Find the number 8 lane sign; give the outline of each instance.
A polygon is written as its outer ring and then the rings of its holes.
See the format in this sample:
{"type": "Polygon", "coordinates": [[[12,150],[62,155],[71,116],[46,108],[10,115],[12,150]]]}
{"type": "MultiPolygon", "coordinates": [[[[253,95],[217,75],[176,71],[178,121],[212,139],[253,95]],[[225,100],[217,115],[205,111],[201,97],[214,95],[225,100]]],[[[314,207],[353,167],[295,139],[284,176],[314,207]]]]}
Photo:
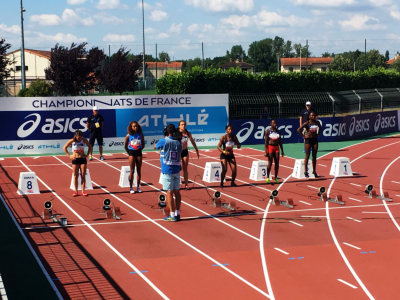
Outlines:
{"type": "Polygon", "coordinates": [[[18,191],[16,192],[20,195],[33,194],[40,194],[37,178],[35,172],[21,172],[19,178],[18,191]]]}

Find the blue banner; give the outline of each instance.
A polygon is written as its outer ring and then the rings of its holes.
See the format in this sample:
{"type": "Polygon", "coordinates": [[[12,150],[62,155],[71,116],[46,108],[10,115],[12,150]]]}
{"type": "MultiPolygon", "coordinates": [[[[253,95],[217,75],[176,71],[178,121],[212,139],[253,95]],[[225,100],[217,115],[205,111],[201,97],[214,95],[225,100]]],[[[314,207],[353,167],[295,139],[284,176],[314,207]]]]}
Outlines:
{"type": "MultiPolygon", "coordinates": [[[[359,138],[394,132],[397,132],[399,124],[397,111],[387,111],[389,112],[372,113],[346,116],[342,117],[335,117],[319,118],[321,125],[322,131],[319,136],[319,142],[327,142],[351,140],[359,138]]],[[[264,131],[270,127],[270,119],[256,119],[254,120],[231,120],[230,122],[234,127],[234,134],[236,134],[240,142],[244,145],[264,144],[264,131]]],[[[300,126],[299,119],[276,119],[278,128],[281,132],[283,143],[302,143],[304,139],[296,132],[300,126]]]]}

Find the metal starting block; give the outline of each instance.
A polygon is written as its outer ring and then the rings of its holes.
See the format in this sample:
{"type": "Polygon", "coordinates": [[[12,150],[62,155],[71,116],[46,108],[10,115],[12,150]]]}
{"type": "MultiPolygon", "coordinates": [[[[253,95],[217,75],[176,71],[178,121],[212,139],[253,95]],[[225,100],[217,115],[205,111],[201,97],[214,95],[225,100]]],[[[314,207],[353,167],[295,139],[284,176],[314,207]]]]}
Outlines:
{"type": "Polygon", "coordinates": [[[103,212],[99,213],[101,214],[105,214],[105,216],[107,219],[111,219],[113,218],[117,220],[119,220],[121,219],[120,215],[121,215],[120,209],[119,207],[115,207],[111,208],[111,200],[109,199],[104,199],[103,204],[104,204],[102,208],[103,208],[103,212]]]}
{"type": "Polygon", "coordinates": [[[67,218],[65,217],[60,217],[60,219],[56,218],[62,214],[53,214],[52,211],[52,202],[50,201],[46,201],[44,204],[45,209],[43,212],[42,217],[44,220],[49,219],[51,219],[53,222],[58,223],[62,226],[67,225],[67,218]]]}
{"type": "Polygon", "coordinates": [[[162,210],[164,215],[168,216],[169,214],[170,216],[170,210],[166,202],[166,196],[162,194],[161,193],[158,197],[159,202],[158,203],[159,209],[157,210],[162,210]]]}
{"type": "Polygon", "coordinates": [[[318,191],[318,196],[320,196],[319,200],[325,202],[329,201],[330,202],[341,205],[345,205],[345,203],[342,199],[342,195],[338,195],[334,198],[329,198],[325,192],[326,192],[326,188],[324,187],[320,187],[318,191]]]}
{"type": "Polygon", "coordinates": [[[377,195],[375,190],[373,189],[373,185],[367,185],[365,191],[365,193],[367,193],[369,198],[377,198],[388,202],[392,202],[393,201],[392,198],[389,197],[389,193],[384,191],[382,195],[377,195]]]}
{"type": "Polygon", "coordinates": [[[215,196],[212,198],[213,202],[212,206],[217,207],[217,208],[220,207],[228,209],[233,211],[237,209],[235,201],[231,201],[228,203],[222,203],[221,200],[221,195],[219,191],[216,191],[213,196],[215,196]]]}
{"type": "Polygon", "coordinates": [[[289,198],[285,201],[283,201],[279,200],[279,197],[273,197],[272,202],[274,205],[278,206],[280,205],[286,207],[290,209],[293,209],[294,207],[293,199],[291,198],[289,198]]]}

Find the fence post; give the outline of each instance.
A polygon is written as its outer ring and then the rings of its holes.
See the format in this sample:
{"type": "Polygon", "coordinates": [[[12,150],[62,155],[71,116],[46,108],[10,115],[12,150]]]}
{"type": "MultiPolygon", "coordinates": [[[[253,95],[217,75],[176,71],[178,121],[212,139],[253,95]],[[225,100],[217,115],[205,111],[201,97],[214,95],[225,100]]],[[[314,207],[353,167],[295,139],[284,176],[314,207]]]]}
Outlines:
{"type": "Polygon", "coordinates": [[[380,95],[381,99],[381,110],[383,113],[383,95],[376,89],[374,90],[380,95]]]}
{"type": "Polygon", "coordinates": [[[354,94],[358,97],[359,101],[359,114],[361,114],[361,106],[362,98],[357,94],[355,90],[353,90],[354,94]]]}
{"type": "Polygon", "coordinates": [[[334,97],[329,93],[331,92],[327,92],[328,97],[331,99],[332,103],[332,114],[334,118],[335,116],[335,101],[334,97]]]}
{"type": "Polygon", "coordinates": [[[282,101],[280,96],[279,93],[276,93],[276,95],[278,102],[279,118],[279,119],[281,118],[281,114],[282,110],[281,109],[281,105],[282,101]]]}

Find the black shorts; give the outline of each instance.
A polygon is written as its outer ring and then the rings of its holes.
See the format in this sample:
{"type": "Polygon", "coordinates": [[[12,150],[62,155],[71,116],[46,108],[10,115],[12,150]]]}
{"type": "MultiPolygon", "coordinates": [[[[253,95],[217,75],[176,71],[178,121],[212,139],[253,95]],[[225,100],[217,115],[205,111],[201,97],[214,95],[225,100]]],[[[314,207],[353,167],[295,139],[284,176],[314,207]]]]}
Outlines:
{"type": "Polygon", "coordinates": [[[72,164],[74,165],[78,165],[87,164],[87,162],[86,158],[80,157],[78,158],[77,158],[73,160],[72,159],[72,164]]]}
{"type": "Polygon", "coordinates": [[[312,137],[314,138],[306,138],[305,140],[305,144],[315,145],[318,144],[318,138],[316,137],[312,137]]]}
{"type": "Polygon", "coordinates": [[[221,159],[226,159],[227,161],[231,161],[232,159],[236,159],[235,158],[233,154],[231,155],[227,155],[223,153],[220,154],[220,159],[223,160],[221,159]]]}
{"type": "Polygon", "coordinates": [[[92,131],[90,134],[89,142],[93,147],[96,139],[98,144],[99,145],[103,145],[103,139],[102,132],[100,131],[92,131]]]}
{"type": "Polygon", "coordinates": [[[181,154],[181,158],[189,156],[188,155],[188,149],[183,149],[185,150],[182,150],[181,154]]]}
{"type": "Polygon", "coordinates": [[[138,157],[142,157],[142,149],[135,150],[129,149],[129,156],[138,157]]]}

